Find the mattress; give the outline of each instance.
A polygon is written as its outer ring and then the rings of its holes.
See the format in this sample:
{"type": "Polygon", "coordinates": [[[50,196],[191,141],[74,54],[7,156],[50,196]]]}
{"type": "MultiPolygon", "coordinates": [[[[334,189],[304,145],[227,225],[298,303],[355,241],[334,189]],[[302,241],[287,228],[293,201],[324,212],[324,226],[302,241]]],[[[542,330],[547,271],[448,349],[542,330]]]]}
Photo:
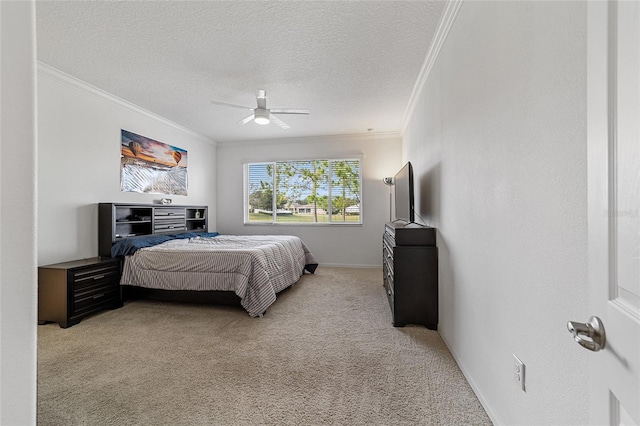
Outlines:
{"type": "Polygon", "coordinates": [[[166,290],[233,291],[239,296],[242,305],[252,317],[260,316],[276,299],[276,293],[295,283],[304,272],[305,265],[312,273],[317,263],[300,237],[279,235],[263,236],[224,236],[209,238],[198,237],[187,239],[172,240],[150,247],[139,249],[133,255],[125,257],[121,285],[127,285],[166,290]]]}

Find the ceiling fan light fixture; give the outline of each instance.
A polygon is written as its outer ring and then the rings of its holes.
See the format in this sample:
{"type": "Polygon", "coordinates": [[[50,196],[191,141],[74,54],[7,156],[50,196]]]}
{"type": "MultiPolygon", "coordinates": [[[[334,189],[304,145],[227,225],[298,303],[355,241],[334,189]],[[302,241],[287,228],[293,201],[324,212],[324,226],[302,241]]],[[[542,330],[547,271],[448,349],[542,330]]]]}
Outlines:
{"type": "Polygon", "coordinates": [[[254,120],[255,123],[261,125],[266,125],[270,123],[269,112],[265,110],[261,110],[261,111],[256,110],[254,120]]]}
{"type": "Polygon", "coordinates": [[[257,109],[244,106],[215,101],[211,101],[212,104],[243,109],[248,109],[252,111],[251,115],[244,118],[238,122],[240,125],[244,125],[252,121],[259,125],[267,125],[272,123],[285,130],[290,128],[290,126],[281,120],[276,114],[302,114],[306,115],[310,112],[305,109],[282,108],[268,109],[266,106],[266,93],[263,89],[256,92],[257,109]]]}

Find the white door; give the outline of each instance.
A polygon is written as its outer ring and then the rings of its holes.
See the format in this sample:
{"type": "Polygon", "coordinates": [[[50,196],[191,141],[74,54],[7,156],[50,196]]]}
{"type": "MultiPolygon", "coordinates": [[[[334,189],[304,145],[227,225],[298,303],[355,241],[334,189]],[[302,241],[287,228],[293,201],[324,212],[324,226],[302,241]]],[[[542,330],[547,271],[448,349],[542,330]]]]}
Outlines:
{"type": "Polygon", "coordinates": [[[588,100],[588,205],[590,312],[601,319],[606,333],[605,349],[590,354],[590,419],[593,424],[640,425],[640,2],[636,1],[588,2],[588,51],[587,74],[588,100]]]}

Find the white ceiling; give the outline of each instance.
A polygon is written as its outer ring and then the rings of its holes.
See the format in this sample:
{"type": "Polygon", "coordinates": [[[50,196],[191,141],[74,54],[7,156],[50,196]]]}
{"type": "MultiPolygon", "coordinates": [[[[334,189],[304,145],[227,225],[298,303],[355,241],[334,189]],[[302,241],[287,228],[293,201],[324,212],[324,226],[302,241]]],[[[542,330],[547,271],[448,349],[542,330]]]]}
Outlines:
{"type": "Polygon", "coordinates": [[[399,131],[411,94],[445,5],[444,1],[68,1],[37,1],[37,60],[219,142],[354,133],[399,131]],[[212,100],[255,107],[255,91],[259,89],[267,90],[267,108],[308,108],[312,114],[305,116],[279,115],[291,128],[285,131],[275,125],[237,124],[251,112],[210,104],[212,100]]]}

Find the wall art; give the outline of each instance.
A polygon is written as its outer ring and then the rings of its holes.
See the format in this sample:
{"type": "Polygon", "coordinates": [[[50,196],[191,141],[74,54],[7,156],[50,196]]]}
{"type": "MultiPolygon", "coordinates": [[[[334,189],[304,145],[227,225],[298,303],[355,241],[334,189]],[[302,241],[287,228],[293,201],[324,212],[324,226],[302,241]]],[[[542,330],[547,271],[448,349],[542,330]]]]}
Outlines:
{"type": "Polygon", "coordinates": [[[135,192],[157,194],[180,195],[187,195],[187,171],[188,159],[186,150],[164,143],[121,129],[121,192],[135,192]]]}

